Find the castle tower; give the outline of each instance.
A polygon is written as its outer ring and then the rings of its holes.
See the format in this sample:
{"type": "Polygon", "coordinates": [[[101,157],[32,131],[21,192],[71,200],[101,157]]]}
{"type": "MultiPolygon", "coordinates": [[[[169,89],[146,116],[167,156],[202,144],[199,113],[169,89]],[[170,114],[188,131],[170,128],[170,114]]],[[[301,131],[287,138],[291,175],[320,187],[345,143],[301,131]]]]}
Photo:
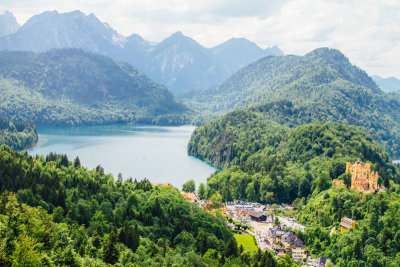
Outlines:
{"type": "Polygon", "coordinates": [[[364,166],[360,161],[356,161],[353,165],[349,162],[346,162],[346,172],[351,172],[351,188],[360,192],[367,193],[373,193],[378,187],[377,183],[378,179],[378,173],[373,171],[371,173],[371,164],[367,162],[364,166]]]}

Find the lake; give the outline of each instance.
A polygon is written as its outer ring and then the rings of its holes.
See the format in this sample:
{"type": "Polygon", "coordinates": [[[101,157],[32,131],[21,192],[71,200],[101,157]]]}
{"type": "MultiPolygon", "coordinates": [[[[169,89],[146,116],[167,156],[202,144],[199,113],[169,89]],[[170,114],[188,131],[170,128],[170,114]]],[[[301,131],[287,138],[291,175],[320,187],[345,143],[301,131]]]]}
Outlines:
{"type": "Polygon", "coordinates": [[[117,125],[70,127],[38,127],[39,139],[38,145],[27,151],[32,155],[41,154],[46,155],[52,152],[66,154],[72,162],[78,155],[82,165],[91,169],[95,168],[99,164],[104,168],[106,173],[111,173],[116,177],[121,172],[125,180],[130,177],[140,179],[147,178],[152,182],[163,183],[168,182],[180,189],[182,184],[190,179],[195,179],[196,187],[215,171],[216,167],[187,154],[187,144],[195,127],[191,126],[168,127],[158,126],[141,126],[122,124],[117,125]]]}

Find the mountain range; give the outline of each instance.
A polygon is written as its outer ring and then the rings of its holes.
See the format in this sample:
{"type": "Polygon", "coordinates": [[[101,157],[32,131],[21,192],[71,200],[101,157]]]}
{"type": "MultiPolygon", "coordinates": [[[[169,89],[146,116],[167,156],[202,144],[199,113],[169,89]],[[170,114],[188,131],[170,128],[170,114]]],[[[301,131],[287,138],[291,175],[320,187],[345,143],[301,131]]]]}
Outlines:
{"type": "Polygon", "coordinates": [[[4,13],[0,15],[0,37],[14,33],[19,29],[20,25],[18,24],[16,19],[12,13],[8,11],[5,11],[4,13]]]}
{"type": "Polygon", "coordinates": [[[376,75],[373,75],[372,78],[381,89],[383,91],[391,93],[390,92],[400,93],[400,80],[394,77],[384,78],[381,77],[376,75]]]}
{"type": "MultiPolygon", "coordinates": [[[[136,34],[126,37],[120,34],[105,23],[100,21],[94,14],[86,15],[79,11],[75,11],[61,14],[56,11],[47,11],[31,18],[19,28],[15,28],[6,35],[0,38],[0,50],[16,50],[42,52],[55,48],[77,48],[111,57],[116,60],[125,61],[138,67],[153,80],[166,86],[176,95],[189,91],[205,90],[217,86],[242,67],[256,60],[269,55],[279,56],[283,55],[282,51],[277,47],[262,49],[254,43],[242,38],[234,38],[212,48],[204,47],[194,40],[184,35],[180,32],[175,33],[159,43],[152,43],[145,40],[140,36],[136,34]]],[[[8,17],[13,15],[8,12],[8,17]]]]}
{"type": "Polygon", "coordinates": [[[219,87],[200,93],[185,101],[188,105],[208,115],[222,114],[234,110],[249,109],[249,112],[261,113],[261,117],[292,127],[306,123],[321,121],[330,121],[337,122],[365,127],[374,138],[383,144],[392,156],[400,157],[400,96],[396,94],[388,94],[382,91],[371,78],[362,70],[351,64],[347,58],[338,50],[326,48],[319,48],[303,56],[265,57],[241,69],[219,87]]]}
{"type": "Polygon", "coordinates": [[[6,51],[0,52],[0,115],[15,121],[23,121],[41,125],[67,125],[98,124],[124,122],[138,122],[154,124],[180,124],[185,123],[185,114],[189,111],[186,107],[178,102],[167,88],[154,82],[132,65],[115,61],[107,57],[70,48],[71,49],[56,49],[41,53],[14,51],[6,51]]]}

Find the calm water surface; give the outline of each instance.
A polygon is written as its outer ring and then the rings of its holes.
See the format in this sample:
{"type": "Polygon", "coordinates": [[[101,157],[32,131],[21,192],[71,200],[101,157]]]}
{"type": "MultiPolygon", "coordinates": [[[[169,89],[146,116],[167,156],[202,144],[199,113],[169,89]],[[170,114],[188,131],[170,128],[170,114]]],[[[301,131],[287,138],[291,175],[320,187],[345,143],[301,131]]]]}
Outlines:
{"type": "Polygon", "coordinates": [[[182,184],[190,179],[194,179],[197,186],[213,173],[217,168],[187,154],[187,144],[195,127],[189,126],[171,127],[149,126],[136,126],[123,124],[123,125],[92,126],[76,127],[46,127],[38,128],[39,136],[39,142],[37,146],[27,151],[32,155],[39,154],[46,155],[51,152],[67,154],[71,161],[78,155],[82,165],[91,169],[101,164],[107,173],[112,173],[116,177],[120,171],[125,179],[131,177],[139,179],[147,178],[154,182],[162,183],[169,182],[180,189],[182,184]]]}

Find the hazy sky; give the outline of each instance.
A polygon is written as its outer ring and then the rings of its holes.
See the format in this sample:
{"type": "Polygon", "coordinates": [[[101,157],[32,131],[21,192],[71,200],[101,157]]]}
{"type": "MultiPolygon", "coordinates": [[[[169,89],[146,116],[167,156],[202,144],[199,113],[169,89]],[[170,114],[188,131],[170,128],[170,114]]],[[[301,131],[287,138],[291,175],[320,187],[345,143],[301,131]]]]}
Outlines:
{"type": "Polygon", "coordinates": [[[194,0],[56,0],[0,0],[0,11],[9,10],[17,17],[18,22],[22,24],[33,15],[47,10],[70,11],[78,9],[87,14],[93,13],[101,20],[107,22],[120,33],[127,36],[135,32],[150,41],[159,41],[178,30],[206,46],[211,47],[232,37],[244,37],[255,42],[262,47],[277,45],[287,54],[304,54],[317,47],[326,46],[340,49],[355,64],[364,69],[370,74],[377,74],[384,77],[393,76],[400,78],[400,0],[194,0]]]}

